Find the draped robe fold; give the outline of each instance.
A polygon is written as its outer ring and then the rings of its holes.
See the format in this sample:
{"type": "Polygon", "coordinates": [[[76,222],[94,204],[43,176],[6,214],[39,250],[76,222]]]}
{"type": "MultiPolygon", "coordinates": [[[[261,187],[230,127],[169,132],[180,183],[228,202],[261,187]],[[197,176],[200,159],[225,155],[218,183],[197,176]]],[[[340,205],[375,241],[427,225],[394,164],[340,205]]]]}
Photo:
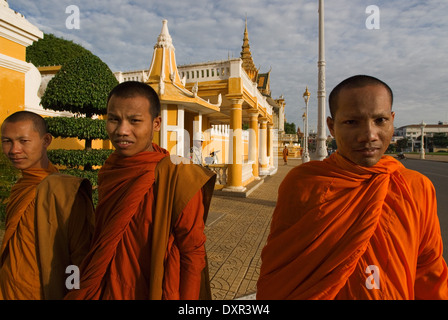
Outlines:
{"type": "Polygon", "coordinates": [[[62,299],[68,291],[65,284],[67,276],[65,272],[67,266],[80,264],[88,250],[93,232],[93,206],[91,196],[91,186],[88,180],[60,174],[56,168],[50,163],[47,169],[30,168],[22,171],[22,177],[13,187],[7,204],[6,227],[0,257],[0,299],[7,299],[33,300],[42,299],[62,299]]]}
{"type": "Polygon", "coordinates": [[[99,201],[96,212],[96,224],[92,247],[81,267],[80,289],[71,291],[65,299],[198,299],[201,280],[201,271],[206,297],[210,299],[210,290],[208,281],[208,269],[206,263],[204,226],[214,186],[215,176],[211,171],[192,164],[172,163],[179,158],[169,155],[167,151],[153,144],[155,152],[143,152],[131,157],[124,157],[115,153],[110,156],[99,173],[99,201]]]}
{"type": "Polygon", "coordinates": [[[274,211],[267,243],[263,249],[260,275],[257,285],[257,299],[448,299],[448,282],[447,267],[442,255],[442,242],[434,188],[429,180],[421,174],[407,169],[392,157],[385,156],[373,167],[362,167],[354,164],[337,153],[322,161],[313,161],[299,166],[290,171],[279,187],[277,205],[274,211]]]}

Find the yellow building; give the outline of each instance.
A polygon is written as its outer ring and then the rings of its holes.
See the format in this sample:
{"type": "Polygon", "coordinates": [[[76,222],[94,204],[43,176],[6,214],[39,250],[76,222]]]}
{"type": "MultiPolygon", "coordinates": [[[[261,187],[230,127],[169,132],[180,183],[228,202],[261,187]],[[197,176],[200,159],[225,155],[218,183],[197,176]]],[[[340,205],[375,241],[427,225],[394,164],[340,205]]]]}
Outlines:
{"type": "Polygon", "coordinates": [[[274,174],[277,169],[276,131],[278,127],[279,117],[274,114],[285,105],[283,99],[274,100],[270,98],[269,73],[260,75],[253,62],[248,39],[247,22],[244,34],[241,58],[180,66],[176,65],[173,43],[167,27],[167,21],[164,19],[161,33],[155,46],[152,61],[148,71],[142,70],[127,72],[114,72],[119,82],[134,80],[145,82],[152,86],[159,94],[162,106],[162,129],[156,141],[171,153],[188,157],[193,135],[200,129],[205,139],[202,152],[204,157],[218,150],[218,164],[208,166],[218,173],[218,181],[227,191],[244,192],[248,184],[264,175],[274,174]],[[259,89],[259,80],[264,90],[263,94],[259,89]],[[248,125],[248,129],[243,131],[243,123],[248,125]],[[274,131],[274,121],[277,126],[274,131]]]}
{"type": "Polygon", "coordinates": [[[8,3],[4,0],[0,0],[0,124],[8,116],[14,112],[26,109],[31,109],[38,106],[40,101],[37,95],[40,83],[40,74],[33,64],[26,62],[26,47],[30,45],[35,41],[43,37],[43,33],[36,27],[27,21],[24,16],[9,8],[8,3]]]}
{"type": "MultiPolygon", "coordinates": [[[[59,112],[43,109],[40,104],[40,100],[50,79],[60,70],[61,66],[41,67],[37,68],[31,63],[26,63],[26,48],[35,41],[43,38],[43,32],[26,20],[24,16],[9,8],[8,3],[4,0],[0,0],[0,123],[2,123],[6,117],[13,113],[21,110],[25,110],[37,113],[43,116],[63,116],[72,117],[73,114],[66,112],[59,112]]],[[[50,147],[52,149],[64,148],[65,149],[84,149],[84,142],[74,138],[62,139],[54,139],[50,147]]],[[[99,148],[103,147],[103,141],[93,141],[94,148],[99,148]]]]}

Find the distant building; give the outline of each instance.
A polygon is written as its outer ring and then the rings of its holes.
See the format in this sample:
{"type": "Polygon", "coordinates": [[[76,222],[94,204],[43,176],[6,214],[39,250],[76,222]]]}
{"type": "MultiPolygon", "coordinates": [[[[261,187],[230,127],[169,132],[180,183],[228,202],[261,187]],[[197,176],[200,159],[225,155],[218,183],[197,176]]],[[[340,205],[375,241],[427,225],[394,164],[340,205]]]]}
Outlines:
{"type": "MultiPolygon", "coordinates": [[[[421,146],[421,139],[422,131],[421,124],[412,124],[410,125],[403,126],[395,129],[394,136],[392,139],[392,143],[396,143],[400,140],[405,138],[408,139],[407,148],[403,151],[410,152],[414,152],[420,150],[421,146]]],[[[448,136],[448,123],[439,122],[438,124],[426,124],[424,128],[424,133],[425,139],[434,137],[435,134],[442,134],[448,136]]],[[[436,148],[429,144],[425,142],[425,149],[428,151],[442,151],[447,149],[445,148],[436,148]]]]}
{"type": "MultiPolygon", "coordinates": [[[[421,136],[421,124],[412,124],[397,128],[394,135],[399,139],[402,138],[406,138],[415,140],[421,136]]],[[[443,133],[448,136],[448,123],[439,122],[438,124],[426,124],[424,131],[426,136],[432,137],[436,133],[443,133]]]]}

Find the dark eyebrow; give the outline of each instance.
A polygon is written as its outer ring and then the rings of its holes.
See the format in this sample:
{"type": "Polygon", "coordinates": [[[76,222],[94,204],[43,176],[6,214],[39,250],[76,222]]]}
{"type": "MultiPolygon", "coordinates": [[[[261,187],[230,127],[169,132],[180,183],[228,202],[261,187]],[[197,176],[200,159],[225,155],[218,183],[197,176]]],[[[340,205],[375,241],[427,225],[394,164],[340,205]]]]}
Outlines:
{"type": "MultiPolygon", "coordinates": [[[[346,114],[345,113],[344,118],[348,118],[356,120],[365,118],[363,117],[365,116],[358,113],[349,113],[351,114],[346,114]]],[[[372,118],[389,117],[391,116],[393,112],[391,111],[389,112],[379,112],[372,115],[372,118]]]]}
{"type": "Polygon", "coordinates": [[[14,139],[15,138],[11,138],[7,136],[2,136],[1,138],[2,140],[6,139],[11,140],[16,140],[29,139],[29,137],[25,136],[20,136],[14,139]]]}

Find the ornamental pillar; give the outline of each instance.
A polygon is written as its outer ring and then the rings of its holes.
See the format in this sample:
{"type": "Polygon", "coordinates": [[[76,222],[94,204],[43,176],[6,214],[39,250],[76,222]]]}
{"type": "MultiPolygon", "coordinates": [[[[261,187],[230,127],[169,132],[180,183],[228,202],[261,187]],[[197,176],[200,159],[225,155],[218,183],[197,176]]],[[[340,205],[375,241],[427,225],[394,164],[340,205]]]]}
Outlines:
{"type": "Polygon", "coordinates": [[[232,103],[230,117],[230,133],[229,135],[230,149],[232,153],[230,158],[231,162],[228,166],[228,176],[227,185],[225,190],[230,191],[244,191],[246,188],[242,184],[242,173],[243,153],[242,130],[242,109],[243,99],[232,99],[232,103]]]}

